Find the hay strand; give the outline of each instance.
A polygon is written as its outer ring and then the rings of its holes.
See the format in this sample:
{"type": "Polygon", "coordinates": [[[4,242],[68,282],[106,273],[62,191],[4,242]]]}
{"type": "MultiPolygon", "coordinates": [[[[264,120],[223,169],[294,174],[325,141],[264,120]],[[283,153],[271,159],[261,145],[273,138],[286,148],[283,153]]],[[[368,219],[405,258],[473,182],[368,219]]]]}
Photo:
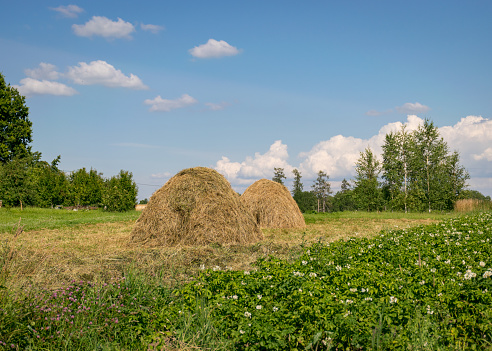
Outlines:
{"type": "Polygon", "coordinates": [[[245,192],[241,195],[241,199],[246,206],[250,209],[257,221],[258,225],[262,228],[302,228],[306,226],[304,218],[297,204],[286,187],[279,183],[266,179],[262,179],[257,181],[247,188],[245,192]]]}

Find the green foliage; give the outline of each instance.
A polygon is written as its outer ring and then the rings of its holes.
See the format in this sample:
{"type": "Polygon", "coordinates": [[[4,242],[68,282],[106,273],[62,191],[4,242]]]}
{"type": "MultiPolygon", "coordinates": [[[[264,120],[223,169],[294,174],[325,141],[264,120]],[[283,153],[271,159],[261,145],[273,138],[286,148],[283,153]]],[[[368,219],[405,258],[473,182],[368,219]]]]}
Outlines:
{"type": "Polygon", "coordinates": [[[105,184],[103,199],[103,204],[106,210],[120,212],[134,209],[137,199],[137,187],[132,178],[133,177],[131,172],[121,170],[119,174],[110,178],[105,184]]]}
{"type": "Polygon", "coordinates": [[[296,169],[293,170],[294,178],[293,187],[291,192],[294,197],[295,197],[296,194],[302,192],[303,190],[303,185],[301,181],[302,176],[301,175],[300,171],[296,169]]]}
{"type": "Polygon", "coordinates": [[[15,156],[13,159],[5,163],[0,163],[0,198],[5,206],[25,206],[33,203],[33,197],[32,180],[30,176],[30,171],[32,168],[32,156],[24,156],[26,157],[15,156]]]}
{"type": "Polygon", "coordinates": [[[91,168],[91,171],[86,171],[85,167],[73,172],[69,175],[69,198],[71,203],[77,206],[84,206],[97,205],[102,203],[102,194],[104,182],[102,174],[91,168]]]}
{"type": "Polygon", "coordinates": [[[329,195],[332,193],[330,183],[328,182],[329,176],[324,172],[320,170],[317,175],[317,178],[315,182],[312,186],[312,191],[315,195],[317,199],[318,204],[317,209],[318,212],[325,212],[329,209],[327,207],[329,195]]]}
{"type": "Polygon", "coordinates": [[[307,191],[303,191],[295,193],[293,197],[297,204],[301,212],[306,213],[317,210],[317,200],[316,196],[313,192],[307,191]]]}
{"type": "Polygon", "coordinates": [[[67,178],[63,172],[59,170],[57,166],[60,160],[60,155],[49,164],[43,160],[36,163],[31,176],[33,180],[33,190],[35,191],[36,195],[35,205],[42,207],[53,207],[57,205],[61,205],[67,202],[66,199],[69,192],[69,183],[67,178]]]}
{"type": "Polygon", "coordinates": [[[466,189],[461,192],[459,198],[462,199],[473,199],[490,201],[491,200],[490,196],[486,196],[476,190],[470,190],[466,189]]]}
{"type": "Polygon", "coordinates": [[[172,303],[161,308],[162,318],[170,321],[182,319],[182,315],[192,314],[206,299],[214,329],[230,337],[237,349],[264,350],[287,349],[452,349],[460,344],[466,349],[483,349],[492,342],[492,314],[490,308],[492,301],[492,250],[489,244],[492,239],[492,214],[481,214],[476,216],[452,219],[437,225],[403,230],[385,231],[373,239],[354,238],[326,245],[315,244],[307,248],[299,259],[290,263],[272,257],[258,262],[255,271],[233,271],[207,270],[195,281],[178,290],[172,303]]]}
{"type": "Polygon", "coordinates": [[[354,198],[353,190],[351,189],[350,184],[346,179],[342,179],[341,190],[337,192],[333,198],[332,205],[332,211],[336,212],[343,211],[352,211],[356,210],[356,206],[354,198]]]}
{"type": "Polygon", "coordinates": [[[28,156],[31,152],[31,148],[28,144],[32,141],[32,123],[28,118],[28,108],[25,104],[25,97],[19,94],[18,90],[5,83],[4,77],[0,72],[0,163],[5,163],[16,158],[22,158],[28,156]]]}
{"type": "Polygon", "coordinates": [[[283,179],[286,179],[285,173],[283,168],[279,168],[275,167],[274,170],[274,175],[272,179],[272,180],[281,184],[285,184],[283,182],[283,179]]]}
{"type": "Polygon", "coordinates": [[[460,198],[461,192],[465,189],[469,174],[459,163],[459,156],[458,152],[449,153],[448,144],[440,137],[438,129],[432,122],[426,119],[420,127],[411,133],[407,132],[404,127],[398,132],[386,135],[385,142],[383,146],[383,192],[389,208],[395,210],[415,210],[419,211],[444,210],[452,209],[455,201],[460,198]]]}
{"type": "Polygon", "coordinates": [[[357,162],[355,167],[357,175],[356,174],[355,187],[353,193],[353,198],[358,209],[369,211],[381,210],[383,205],[382,193],[379,184],[378,179],[381,169],[381,163],[376,158],[370,148],[366,148],[365,151],[360,153],[360,157],[357,162]]]}

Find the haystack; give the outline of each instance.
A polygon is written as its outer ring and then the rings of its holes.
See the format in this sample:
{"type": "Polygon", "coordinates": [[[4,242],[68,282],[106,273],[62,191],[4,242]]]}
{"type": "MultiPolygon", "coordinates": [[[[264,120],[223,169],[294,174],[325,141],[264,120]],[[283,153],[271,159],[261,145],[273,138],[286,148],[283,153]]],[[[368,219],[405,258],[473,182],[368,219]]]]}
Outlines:
{"type": "Polygon", "coordinates": [[[187,245],[201,245],[213,243],[228,244],[244,244],[251,243],[261,240],[263,236],[254,218],[241,201],[239,196],[231,187],[228,181],[220,174],[211,168],[197,167],[183,170],[170,179],[164,186],[154,193],[136,223],[132,232],[132,241],[162,246],[187,245]]]}
{"type": "Polygon", "coordinates": [[[261,228],[302,228],[306,226],[304,218],[297,204],[286,187],[279,183],[265,179],[261,179],[249,186],[241,196],[243,203],[248,207],[255,217],[258,223],[261,228]]]}

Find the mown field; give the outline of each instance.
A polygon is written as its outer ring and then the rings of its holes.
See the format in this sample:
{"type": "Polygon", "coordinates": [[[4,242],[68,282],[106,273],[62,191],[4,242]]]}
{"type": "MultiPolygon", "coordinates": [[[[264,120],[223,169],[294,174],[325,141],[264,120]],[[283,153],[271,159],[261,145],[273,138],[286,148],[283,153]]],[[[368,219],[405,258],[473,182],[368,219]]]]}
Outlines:
{"type": "Polygon", "coordinates": [[[492,349],[492,248],[492,215],[488,213],[460,216],[452,214],[347,213],[305,216],[308,227],[302,230],[264,230],[265,240],[250,246],[219,245],[161,248],[150,248],[128,244],[131,228],[139,213],[114,214],[97,211],[29,210],[0,209],[0,234],[3,245],[0,266],[0,349],[129,350],[246,350],[316,349],[321,350],[483,350],[492,349]],[[17,227],[20,217],[25,229],[22,233],[17,227]]]}

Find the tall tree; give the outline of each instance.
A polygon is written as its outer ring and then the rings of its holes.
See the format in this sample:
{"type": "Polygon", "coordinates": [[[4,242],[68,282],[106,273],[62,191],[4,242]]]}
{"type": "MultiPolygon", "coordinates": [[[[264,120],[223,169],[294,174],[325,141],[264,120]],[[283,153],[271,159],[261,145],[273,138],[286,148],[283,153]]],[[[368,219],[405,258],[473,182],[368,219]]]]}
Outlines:
{"type": "Polygon", "coordinates": [[[326,210],[326,205],[328,197],[332,192],[330,183],[328,182],[329,176],[324,172],[320,170],[317,175],[317,178],[315,182],[312,186],[313,192],[318,200],[318,213],[321,209],[324,213],[326,210]]]}
{"type": "Polygon", "coordinates": [[[275,167],[274,170],[274,175],[272,179],[272,180],[281,184],[284,184],[283,179],[287,179],[286,178],[284,171],[284,168],[279,168],[275,167]]]}
{"type": "Polygon", "coordinates": [[[0,163],[5,163],[17,157],[24,157],[31,153],[31,148],[28,144],[32,142],[32,123],[28,118],[28,108],[25,104],[25,97],[19,94],[18,90],[5,83],[4,77],[0,72],[0,163]]]}
{"type": "Polygon", "coordinates": [[[294,174],[294,180],[293,184],[292,195],[294,196],[299,193],[303,191],[303,185],[301,181],[302,176],[301,175],[300,171],[296,169],[293,169],[292,173],[294,174]]]}
{"type": "Polygon", "coordinates": [[[103,204],[106,210],[122,212],[134,209],[137,201],[137,186],[133,179],[132,173],[127,171],[121,170],[119,174],[110,178],[111,179],[105,181],[105,185],[103,193],[103,204]]]}
{"type": "Polygon", "coordinates": [[[431,212],[432,204],[438,202],[441,195],[442,190],[441,186],[445,172],[445,160],[448,153],[448,147],[440,135],[437,127],[430,121],[426,119],[422,125],[420,125],[413,135],[413,162],[412,177],[418,193],[423,199],[429,212],[431,212]]]}
{"type": "Polygon", "coordinates": [[[382,205],[382,197],[381,190],[379,186],[378,177],[381,170],[381,165],[369,147],[365,149],[365,151],[360,153],[360,157],[355,165],[357,176],[356,174],[354,193],[358,208],[369,211],[379,210],[382,205]]]}
{"type": "Polygon", "coordinates": [[[384,190],[387,195],[387,200],[390,207],[398,210],[403,209],[407,212],[408,183],[410,162],[409,157],[409,151],[411,143],[411,137],[406,130],[406,126],[404,124],[399,132],[394,133],[392,132],[385,136],[385,142],[383,146],[382,178],[384,179],[384,190]]]}

